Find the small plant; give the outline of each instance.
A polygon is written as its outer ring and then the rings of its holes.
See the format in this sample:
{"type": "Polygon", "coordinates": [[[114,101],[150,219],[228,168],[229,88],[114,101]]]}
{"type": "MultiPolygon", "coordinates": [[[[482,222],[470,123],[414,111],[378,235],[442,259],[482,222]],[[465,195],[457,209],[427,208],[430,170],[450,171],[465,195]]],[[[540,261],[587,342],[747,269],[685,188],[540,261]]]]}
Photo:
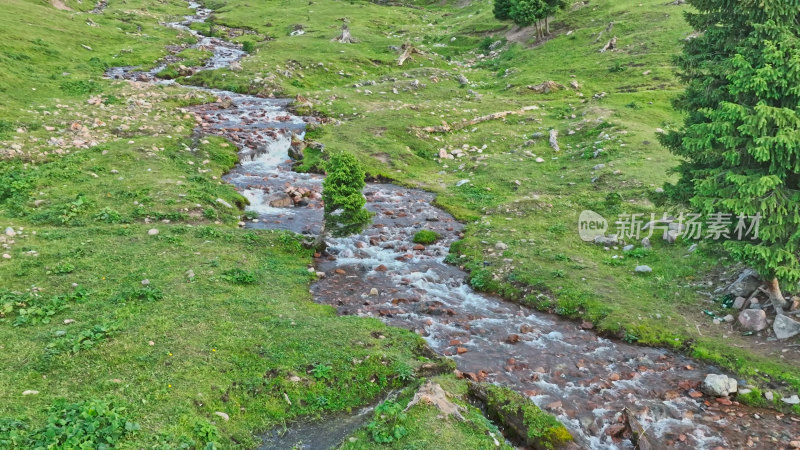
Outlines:
{"type": "Polygon", "coordinates": [[[433,231],[429,230],[422,230],[418,232],[413,236],[413,242],[425,245],[431,244],[435,242],[440,238],[439,234],[433,231]]]}
{"type": "Polygon", "coordinates": [[[104,223],[115,224],[122,222],[122,218],[119,212],[111,208],[107,207],[101,210],[94,216],[94,220],[104,222],[104,223]]]}
{"type": "Polygon", "coordinates": [[[203,216],[207,219],[211,220],[215,220],[218,218],[218,214],[216,210],[210,207],[203,210],[203,216]]]}
{"type": "Polygon", "coordinates": [[[75,200],[67,204],[62,210],[60,217],[60,222],[63,224],[68,224],[76,218],[86,209],[87,203],[83,195],[78,195],[75,200]]]}
{"type": "Polygon", "coordinates": [[[634,249],[627,253],[628,256],[640,259],[645,257],[651,254],[652,252],[651,250],[643,247],[639,247],[634,249]]]}
{"type": "Polygon", "coordinates": [[[639,337],[635,334],[631,332],[626,331],[623,337],[623,341],[627,343],[636,343],[639,339],[639,337]]]}
{"type": "Polygon", "coordinates": [[[68,308],[69,303],[85,300],[88,296],[88,292],[82,288],[77,288],[75,291],[65,294],[52,297],[48,299],[31,294],[21,294],[8,291],[0,291],[0,320],[9,316],[16,315],[14,326],[21,326],[43,324],[50,323],[52,317],[58,313],[68,308]]]}
{"type": "Polygon", "coordinates": [[[75,270],[75,266],[72,264],[68,262],[64,262],[57,264],[53,269],[53,273],[56,274],[66,274],[71,273],[75,270]]]}
{"type": "Polygon", "coordinates": [[[247,53],[253,53],[255,50],[255,43],[252,41],[248,40],[242,42],[242,50],[247,53]]]}
{"type": "Polygon", "coordinates": [[[403,424],[407,417],[403,411],[404,409],[403,405],[393,401],[387,401],[375,408],[375,418],[366,426],[374,442],[383,444],[393,442],[402,438],[409,433],[403,424]]]}
{"type": "Polygon", "coordinates": [[[101,91],[101,87],[99,83],[89,80],[75,80],[73,81],[65,81],[60,84],[60,88],[65,94],[78,96],[79,95],[84,95],[97,93],[101,91]]]}
{"type": "Polygon", "coordinates": [[[246,271],[242,269],[237,268],[223,272],[222,277],[224,280],[234,284],[244,285],[247,284],[252,284],[256,282],[256,278],[254,273],[246,271]]]}
{"type": "Polygon", "coordinates": [[[396,375],[399,380],[406,383],[412,381],[417,378],[413,368],[407,364],[402,362],[396,362],[391,366],[396,375]]]}
{"type": "Polygon", "coordinates": [[[110,299],[115,302],[140,301],[154,302],[163,299],[164,295],[160,289],[149,284],[144,286],[129,288],[125,289],[110,299]]]}
{"type": "Polygon", "coordinates": [[[606,195],[604,202],[605,207],[610,211],[614,212],[618,210],[622,203],[622,198],[620,194],[615,192],[611,192],[606,195]]]}
{"type": "Polygon", "coordinates": [[[204,420],[197,420],[193,428],[194,437],[198,439],[205,448],[216,448],[215,442],[218,438],[218,429],[212,424],[204,420]]]}
{"type": "Polygon", "coordinates": [[[96,325],[91,328],[83,330],[73,337],[68,335],[63,336],[48,344],[45,349],[47,355],[56,355],[64,353],[71,354],[76,354],[84,350],[90,349],[102,342],[108,339],[119,330],[119,326],[115,323],[110,324],[100,324],[96,325]]]}
{"type": "Polygon", "coordinates": [[[619,73],[624,71],[628,68],[624,66],[618,61],[617,61],[607,70],[612,73],[619,73]]]}
{"type": "Polygon", "coordinates": [[[562,223],[557,223],[548,227],[547,231],[550,233],[558,235],[562,235],[567,232],[567,226],[562,223]]]}
{"type": "Polygon", "coordinates": [[[332,376],[332,367],[321,363],[316,365],[311,369],[311,373],[315,379],[329,381],[332,376]]]}

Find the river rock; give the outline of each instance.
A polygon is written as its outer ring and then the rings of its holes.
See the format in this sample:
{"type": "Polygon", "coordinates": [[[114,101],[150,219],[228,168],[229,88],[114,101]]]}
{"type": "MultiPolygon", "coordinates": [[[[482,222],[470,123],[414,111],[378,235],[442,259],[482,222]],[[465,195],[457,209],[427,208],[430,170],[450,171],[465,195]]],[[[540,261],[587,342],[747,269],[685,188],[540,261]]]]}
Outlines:
{"type": "Polygon", "coordinates": [[[761,285],[761,280],[757,273],[753,269],[747,268],[741,272],[738,278],[730,285],[726,288],[726,292],[732,295],[747,297],[761,285]]]}
{"type": "Polygon", "coordinates": [[[642,239],[641,243],[643,248],[648,249],[652,248],[652,245],[650,240],[649,237],[646,237],[642,239]]]}
{"type": "Polygon", "coordinates": [[[625,246],[624,246],[622,250],[626,253],[631,251],[634,249],[634,245],[630,244],[625,246]]]}
{"type": "Polygon", "coordinates": [[[638,265],[640,266],[636,266],[634,270],[637,273],[648,273],[652,272],[652,268],[650,266],[646,265],[638,265]]]}
{"type": "Polygon", "coordinates": [[[22,394],[23,396],[34,395],[38,395],[39,393],[39,391],[33,390],[24,390],[22,394]]]}
{"type": "Polygon", "coordinates": [[[799,395],[793,395],[790,397],[785,397],[781,399],[782,402],[787,404],[794,405],[800,404],[800,397],[797,396],[799,395]]]}
{"type": "Polygon", "coordinates": [[[229,415],[225,413],[220,411],[216,411],[214,414],[222,418],[223,420],[228,421],[230,420],[229,415]]]}
{"type": "Polygon", "coordinates": [[[7,227],[5,230],[5,235],[10,237],[14,237],[16,234],[16,233],[12,227],[7,227]]]}
{"type": "Polygon", "coordinates": [[[498,242],[495,244],[495,248],[499,250],[507,250],[508,248],[507,244],[506,244],[502,242],[498,242]]]}
{"type": "Polygon", "coordinates": [[[280,208],[284,207],[288,207],[292,206],[293,202],[292,198],[286,194],[280,194],[273,197],[269,200],[269,205],[272,207],[280,208]]]}
{"type": "Polygon", "coordinates": [[[159,230],[154,228],[149,230],[148,231],[148,235],[153,236],[157,235],[159,234],[159,230]]]}
{"type": "Polygon", "coordinates": [[[738,317],[739,322],[744,329],[751,331],[760,331],[766,328],[767,324],[766,319],[766,313],[760,309],[748,309],[741,312],[738,317]]]}
{"type": "Polygon", "coordinates": [[[594,242],[599,245],[608,246],[613,246],[618,245],[619,241],[616,235],[612,234],[607,236],[599,236],[595,237],[594,242]]]}
{"type": "Polygon", "coordinates": [[[737,384],[736,380],[725,375],[717,374],[708,374],[702,384],[700,389],[706,394],[718,397],[724,397],[737,391],[737,384]]]}
{"type": "Polygon", "coordinates": [[[778,339],[788,339],[800,333],[800,323],[788,317],[788,316],[779,314],[775,318],[773,328],[775,334],[778,339]]]}
{"type": "Polygon", "coordinates": [[[733,304],[733,308],[740,310],[743,308],[747,299],[744,297],[740,296],[736,297],[733,304]]]}

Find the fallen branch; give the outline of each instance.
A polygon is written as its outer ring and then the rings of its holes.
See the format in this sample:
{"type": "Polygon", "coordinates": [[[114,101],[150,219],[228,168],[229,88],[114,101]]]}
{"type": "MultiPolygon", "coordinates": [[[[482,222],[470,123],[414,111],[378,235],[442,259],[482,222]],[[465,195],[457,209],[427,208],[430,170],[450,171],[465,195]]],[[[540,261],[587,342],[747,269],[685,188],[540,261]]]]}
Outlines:
{"type": "Polygon", "coordinates": [[[351,36],[349,28],[347,24],[343,22],[341,30],[341,34],[337,37],[330,40],[333,42],[345,43],[350,44],[359,42],[351,36]]]}
{"type": "Polygon", "coordinates": [[[601,40],[601,39],[605,32],[606,33],[610,32],[614,25],[614,22],[610,22],[604,31],[601,31],[598,35],[594,42],[595,44],[601,40]]]}
{"type": "Polygon", "coordinates": [[[421,55],[425,53],[413,46],[409,42],[405,42],[401,47],[402,52],[398,59],[398,66],[402,66],[405,61],[410,58],[412,54],[419,54],[421,55]]]}
{"type": "Polygon", "coordinates": [[[527,88],[535,92],[540,93],[548,93],[552,91],[556,91],[565,88],[565,86],[561,84],[557,83],[553,81],[545,81],[540,84],[536,85],[528,85],[527,88]]]}
{"type": "Polygon", "coordinates": [[[559,145],[557,139],[558,135],[558,131],[555,129],[551,129],[549,132],[549,143],[552,148],[557,152],[560,151],[559,145]]]}
{"type": "Polygon", "coordinates": [[[525,113],[525,112],[538,109],[538,106],[526,106],[519,110],[498,112],[475,118],[450,125],[445,122],[440,126],[432,126],[419,128],[417,127],[412,127],[413,129],[427,133],[445,133],[457,130],[486,121],[500,119],[510,115],[517,115],[525,113]]]}
{"type": "Polygon", "coordinates": [[[616,36],[609,40],[608,43],[599,51],[602,53],[607,52],[605,51],[616,49],[617,38],[616,36]]]}

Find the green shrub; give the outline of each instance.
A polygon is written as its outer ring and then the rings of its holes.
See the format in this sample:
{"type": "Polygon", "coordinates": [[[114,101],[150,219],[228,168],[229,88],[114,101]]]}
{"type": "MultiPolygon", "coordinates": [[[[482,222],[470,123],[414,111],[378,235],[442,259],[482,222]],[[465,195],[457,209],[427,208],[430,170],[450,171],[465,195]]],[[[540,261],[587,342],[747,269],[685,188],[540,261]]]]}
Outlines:
{"type": "Polygon", "coordinates": [[[426,230],[422,230],[418,232],[413,236],[413,242],[426,245],[431,244],[435,242],[439,239],[440,235],[434,231],[426,230]]]}
{"type": "Polygon", "coordinates": [[[100,84],[91,80],[75,80],[71,81],[64,81],[60,84],[60,88],[65,94],[78,96],[97,93],[102,90],[100,84]]]}
{"type": "Polygon", "coordinates": [[[255,50],[255,43],[252,41],[247,40],[242,42],[242,50],[248,53],[253,53],[255,50]]]}

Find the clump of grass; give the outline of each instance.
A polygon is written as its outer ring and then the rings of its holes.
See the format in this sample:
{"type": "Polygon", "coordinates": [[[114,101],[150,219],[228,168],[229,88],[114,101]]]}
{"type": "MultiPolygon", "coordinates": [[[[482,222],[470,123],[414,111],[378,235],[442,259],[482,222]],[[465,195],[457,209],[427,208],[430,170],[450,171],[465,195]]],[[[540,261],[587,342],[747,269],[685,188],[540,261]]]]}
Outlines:
{"type": "Polygon", "coordinates": [[[413,242],[420,244],[427,245],[431,244],[435,242],[440,238],[439,234],[433,231],[429,230],[422,230],[418,232],[413,236],[413,242]]]}

